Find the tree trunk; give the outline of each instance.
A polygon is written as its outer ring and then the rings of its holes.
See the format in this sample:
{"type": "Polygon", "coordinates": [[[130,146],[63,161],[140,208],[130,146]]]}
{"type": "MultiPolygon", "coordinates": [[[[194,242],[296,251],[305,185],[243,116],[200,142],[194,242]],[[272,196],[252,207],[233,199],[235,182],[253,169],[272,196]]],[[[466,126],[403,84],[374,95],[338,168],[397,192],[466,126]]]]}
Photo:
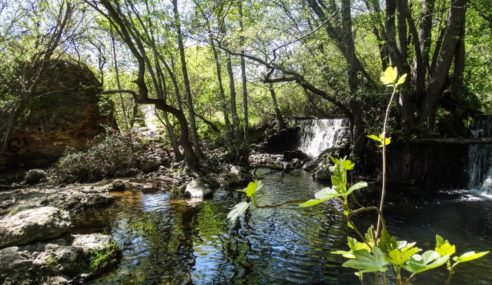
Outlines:
{"type": "Polygon", "coordinates": [[[360,102],[357,98],[359,89],[357,71],[358,73],[358,67],[352,31],[351,4],[351,0],[342,0],[341,10],[342,22],[342,38],[346,54],[346,60],[348,68],[347,72],[348,78],[350,96],[349,107],[353,116],[351,122],[353,147],[352,152],[354,159],[360,159],[363,155],[363,151],[365,143],[365,136],[364,123],[362,117],[362,110],[360,102]]]}
{"type": "MultiPolygon", "coordinates": [[[[119,69],[118,65],[117,58],[115,43],[112,26],[110,26],[111,47],[112,47],[113,62],[115,71],[117,87],[117,89],[121,90],[122,89],[119,75],[119,69]]],[[[119,97],[121,106],[126,130],[130,132],[130,126],[126,108],[126,105],[124,101],[123,94],[121,93],[120,92],[119,97]]]]}
{"type": "Polygon", "coordinates": [[[211,36],[210,36],[209,40],[214,57],[215,62],[216,66],[217,80],[219,88],[219,96],[222,104],[221,105],[222,111],[223,113],[226,130],[232,137],[230,118],[229,120],[229,115],[225,93],[223,85],[222,72],[222,68],[219,57],[219,54],[211,36]]]}
{"type": "Polygon", "coordinates": [[[441,49],[439,53],[435,69],[432,73],[426,96],[423,101],[421,107],[421,123],[430,131],[435,128],[437,110],[439,98],[449,76],[449,71],[463,30],[466,16],[467,0],[453,0],[450,10],[446,30],[444,35],[441,49]]]}
{"type": "Polygon", "coordinates": [[[188,73],[184,45],[180,19],[177,0],[172,0],[174,11],[174,17],[177,36],[178,45],[180,56],[182,72],[188,110],[188,115],[190,123],[191,133],[192,142],[193,142],[196,155],[201,158],[203,155],[200,148],[199,140],[198,136],[194,109],[191,88],[188,73]]]}
{"type": "Polygon", "coordinates": [[[283,129],[286,128],[286,124],[281,113],[277,100],[275,91],[274,87],[272,83],[269,83],[269,89],[274,106],[274,108],[277,120],[279,123],[279,129],[283,129]]]}
{"type": "MultiPolygon", "coordinates": [[[[244,56],[242,56],[241,59],[241,66],[242,88],[242,99],[243,121],[244,143],[247,144],[249,139],[248,136],[249,119],[248,112],[248,98],[247,83],[246,64],[244,56]]],[[[241,34],[244,30],[242,2],[242,1],[239,1],[240,28],[241,34]]],[[[244,38],[242,35],[240,38],[241,49],[241,53],[244,55],[245,54],[244,45],[244,38]]]]}
{"type": "Polygon", "coordinates": [[[161,120],[159,116],[157,116],[161,122],[166,128],[166,130],[168,134],[169,140],[170,138],[172,148],[175,155],[176,160],[179,161],[183,159],[183,155],[181,153],[179,149],[179,145],[177,141],[176,137],[174,133],[173,127],[169,119],[168,114],[169,113],[163,112],[163,120],[161,120]]]}
{"type": "Polygon", "coordinates": [[[234,134],[235,139],[239,141],[239,118],[237,113],[236,100],[236,95],[235,82],[232,64],[232,60],[230,55],[227,55],[227,68],[229,80],[230,96],[230,105],[232,117],[232,130],[234,134]]]}

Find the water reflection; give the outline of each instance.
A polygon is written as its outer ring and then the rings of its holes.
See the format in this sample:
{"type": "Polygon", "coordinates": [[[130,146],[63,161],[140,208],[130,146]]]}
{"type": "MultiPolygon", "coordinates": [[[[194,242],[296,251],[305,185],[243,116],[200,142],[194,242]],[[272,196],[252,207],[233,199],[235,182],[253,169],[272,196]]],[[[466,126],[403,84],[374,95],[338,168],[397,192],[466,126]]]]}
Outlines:
{"type": "MultiPolygon", "coordinates": [[[[120,200],[114,207],[81,216],[75,221],[79,232],[102,231],[111,232],[123,249],[123,258],[116,270],[92,282],[96,284],[323,284],[359,284],[350,270],[339,267],[343,259],[329,253],[334,250],[345,248],[347,228],[336,203],[303,210],[294,205],[273,209],[253,209],[234,226],[229,225],[226,220],[227,210],[237,202],[237,193],[219,192],[212,201],[207,201],[195,208],[186,206],[182,201],[172,201],[166,193],[145,194],[128,192],[121,194],[120,200]]],[[[422,247],[433,248],[434,234],[439,233],[458,245],[459,253],[468,249],[483,250],[492,249],[492,206],[490,201],[462,199],[471,193],[442,193],[438,195],[422,195],[412,191],[399,196],[390,191],[387,215],[393,233],[419,242],[422,247]]],[[[322,186],[313,182],[309,175],[300,170],[288,174],[264,172],[266,190],[259,199],[264,204],[280,203],[287,200],[308,199],[322,186]]],[[[465,265],[458,270],[454,284],[491,284],[492,280],[488,273],[492,265],[492,258],[488,257],[469,266],[465,265]]],[[[439,284],[446,273],[443,268],[436,276],[424,273],[414,284],[439,284]]],[[[358,221],[363,227],[373,220],[369,217],[358,221]]],[[[370,203],[372,198],[368,198],[363,202],[370,203]]]]}

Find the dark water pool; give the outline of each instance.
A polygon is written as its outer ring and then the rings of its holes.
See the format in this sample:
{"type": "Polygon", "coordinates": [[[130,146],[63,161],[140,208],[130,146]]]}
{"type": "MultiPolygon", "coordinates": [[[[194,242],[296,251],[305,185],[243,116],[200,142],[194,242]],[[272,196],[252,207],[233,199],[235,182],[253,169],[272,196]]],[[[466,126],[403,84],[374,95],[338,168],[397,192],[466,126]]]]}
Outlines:
{"type": "MultiPolygon", "coordinates": [[[[187,206],[185,202],[171,199],[167,193],[144,194],[127,192],[120,194],[120,201],[109,209],[91,212],[78,217],[76,221],[76,232],[104,231],[112,234],[123,250],[123,257],[117,268],[92,283],[97,284],[360,284],[351,271],[340,267],[343,258],[330,254],[332,250],[345,249],[346,233],[351,234],[338,210],[340,206],[334,203],[307,209],[300,209],[295,205],[272,209],[253,209],[233,227],[227,223],[226,216],[229,208],[239,201],[236,193],[218,192],[214,198],[194,208],[187,206]]],[[[407,189],[404,194],[389,194],[386,215],[391,232],[401,238],[418,241],[421,247],[433,249],[435,233],[439,233],[458,246],[458,252],[492,249],[492,201],[468,191],[449,191],[431,195],[407,189]]],[[[299,170],[286,174],[265,170],[262,174],[264,178],[265,188],[260,199],[260,204],[275,204],[290,200],[308,199],[323,186],[312,181],[309,174],[299,170]]],[[[492,254],[482,259],[459,268],[452,284],[492,284],[492,254]]],[[[443,284],[447,272],[443,269],[434,274],[424,273],[413,284],[443,284]]],[[[374,218],[368,217],[358,221],[361,225],[368,225],[374,218]]],[[[362,198],[367,204],[372,198],[362,198]]]]}

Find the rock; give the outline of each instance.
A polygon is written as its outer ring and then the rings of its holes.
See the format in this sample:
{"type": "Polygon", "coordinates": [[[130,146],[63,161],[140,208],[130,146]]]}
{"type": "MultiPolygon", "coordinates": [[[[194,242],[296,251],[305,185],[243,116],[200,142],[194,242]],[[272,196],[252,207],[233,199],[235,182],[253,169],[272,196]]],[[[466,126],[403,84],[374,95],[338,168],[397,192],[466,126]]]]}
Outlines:
{"type": "Polygon", "coordinates": [[[123,181],[119,180],[115,180],[109,185],[108,190],[108,191],[112,192],[116,192],[125,191],[126,189],[126,185],[123,181]]]}
{"type": "Polygon", "coordinates": [[[115,198],[108,193],[108,186],[86,186],[72,185],[68,187],[42,188],[28,188],[24,189],[20,192],[15,190],[9,191],[4,191],[0,192],[0,215],[4,215],[29,209],[50,206],[62,209],[68,210],[73,213],[84,209],[98,207],[106,206],[114,202],[115,198]]]}
{"type": "Polygon", "coordinates": [[[25,180],[27,184],[31,184],[32,185],[40,183],[41,181],[46,179],[47,176],[45,171],[38,169],[32,169],[28,171],[27,171],[25,175],[25,180]]]}
{"type": "Polygon", "coordinates": [[[121,253],[113,239],[110,236],[101,234],[91,234],[89,235],[78,235],[74,236],[73,242],[62,239],[46,243],[37,243],[20,247],[15,246],[5,248],[0,250],[0,284],[66,284],[71,280],[76,282],[76,284],[85,284],[87,280],[96,276],[117,263],[121,253]]]}
{"type": "Polygon", "coordinates": [[[237,166],[233,166],[235,165],[231,166],[229,173],[232,175],[240,175],[243,170],[241,167],[237,166]]]}
{"type": "Polygon", "coordinates": [[[71,224],[70,217],[68,212],[54,207],[42,207],[40,208],[24,210],[14,215],[5,217],[0,222],[0,248],[13,245],[22,245],[37,241],[41,241],[56,238],[66,233],[70,230],[71,224]]]}
{"type": "Polygon", "coordinates": [[[113,241],[112,237],[108,235],[97,233],[93,234],[81,235],[73,235],[74,239],[72,243],[72,247],[80,248],[83,252],[87,254],[93,252],[99,252],[112,245],[113,241]]]}
{"type": "Polygon", "coordinates": [[[327,181],[331,179],[331,172],[330,172],[328,167],[322,167],[318,166],[315,170],[313,176],[314,179],[318,181],[327,181]]]}
{"type": "MultiPolygon", "coordinates": [[[[67,148],[84,148],[96,136],[105,132],[103,125],[117,127],[113,116],[114,108],[110,100],[101,94],[101,85],[96,76],[88,67],[71,62],[60,60],[53,60],[47,64],[48,68],[41,74],[36,88],[31,99],[26,106],[29,111],[27,116],[18,122],[12,132],[7,143],[7,151],[0,156],[0,168],[8,166],[23,166],[40,167],[54,162],[61,157],[67,148]],[[49,96],[35,96],[33,95],[49,93],[49,96]]],[[[6,114],[0,113],[0,122],[4,122],[6,114]]]]}
{"type": "Polygon", "coordinates": [[[294,159],[299,159],[301,162],[310,158],[307,154],[299,150],[295,150],[293,151],[285,151],[283,154],[283,160],[286,161],[290,161],[294,159]]]}
{"type": "Polygon", "coordinates": [[[275,154],[259,153],[254,153],[249,156],[249,162],[252,167],[265,167],[273,169],[277,169],[281,170],[285,168],[282,155],[275,154]]]}
{"type": "Polygon", "coordinates": [[[185,196],[188,198],[193,198],[202,199],[210,197],[213,193],[211,189],[206,186],[205,184],[200,181],[195,179],[188,183],[185,190],[185,196]]]}
{"type": "Polygon", "coordinates": [[[311,171],[315,169],[318,163],[315,161],[311,160],[309,161],[308,161],[304,164],[302,168],[306,171],[311,171]]]}
{"type": "Polygon", "coordinates": [[[267,137],[263,143],[262,142],[262,147],[265,152],[275,154],[280,154],[286,151],[293,151],[298,147],[300,138],[300,127],[293,127],[291,128],[286,128],[279,131],[267,137]]]}

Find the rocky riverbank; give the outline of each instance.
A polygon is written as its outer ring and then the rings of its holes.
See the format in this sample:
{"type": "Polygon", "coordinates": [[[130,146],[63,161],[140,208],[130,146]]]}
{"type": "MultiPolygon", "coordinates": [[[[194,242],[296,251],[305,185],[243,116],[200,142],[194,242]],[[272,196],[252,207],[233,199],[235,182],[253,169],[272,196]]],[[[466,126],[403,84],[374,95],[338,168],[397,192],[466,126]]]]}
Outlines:
{"type": "Polygon", "coordinates": [[[97,233],[84,235],[70,235],[71,225],[70,212],[51,206],[23,210],[13,214],[9,214],[0,219],[0,274],[0,284],[79,284],[103,272],[117,263],[120,252],[111,236],[97,233]]]}

